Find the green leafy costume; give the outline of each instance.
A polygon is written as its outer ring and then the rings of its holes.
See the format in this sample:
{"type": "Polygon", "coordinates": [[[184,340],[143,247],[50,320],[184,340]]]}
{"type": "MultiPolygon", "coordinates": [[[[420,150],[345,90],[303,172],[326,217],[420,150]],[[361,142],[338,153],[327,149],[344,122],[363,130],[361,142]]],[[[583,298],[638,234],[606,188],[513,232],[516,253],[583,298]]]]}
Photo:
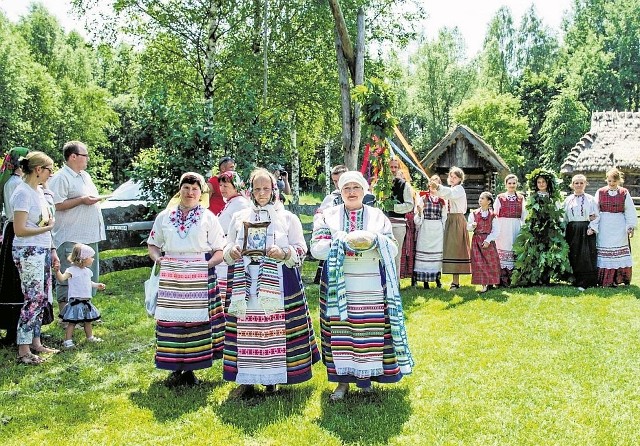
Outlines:
{"type": "Polygon", "coordinates": [[[536,169],[527,176],[527,181],[529,188],[529,193],[526,204],[527,216],[521,231],[514,244],[514,248],[516,259],[512,279],[512,283],[519,286],[542,285],[548,285],[551,279],[557,280],[566,278],[572,271],[568,260],[569,248],[564,236],[564,226],[562,220],[563,210],[560,205],[561,201],[558,180],[552,172],[544,169],[536,169]],[[537,181],[540,176],[546,180],[548,194],[540,193],[537,187],[537,181]]]}

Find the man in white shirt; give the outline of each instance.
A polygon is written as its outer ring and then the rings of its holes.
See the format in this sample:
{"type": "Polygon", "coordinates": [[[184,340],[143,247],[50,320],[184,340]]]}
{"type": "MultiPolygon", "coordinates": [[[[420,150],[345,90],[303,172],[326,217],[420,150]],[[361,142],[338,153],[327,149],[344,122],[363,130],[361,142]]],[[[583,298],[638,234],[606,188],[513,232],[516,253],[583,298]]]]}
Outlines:
{"type": "MultiPolygon", "coordinates": [[[[88,150],[85,144],[79,141],[70,141],[63,146],[63,153],[65,164],[49,181],[49,189],[53,192],[56,209],[54,228],[52,232],[54,246],[56,247],[60,261],[60,270],[64,272],[70,265],[67,258],[76,243],[82,243],[90,246],[95,250],[94,262],[90,268],[93,272],[92,281],[99,282],[99,257],[98,242],[106,239],[104,221],[99,203],[100,199],[98,191],[91,178],[85,170],[87,166],[89,158],[88,150]]],[[[65,307],[68,300],[68,288],[66,282],[56,284],[56,293],[60,312],[65,307]]]]}

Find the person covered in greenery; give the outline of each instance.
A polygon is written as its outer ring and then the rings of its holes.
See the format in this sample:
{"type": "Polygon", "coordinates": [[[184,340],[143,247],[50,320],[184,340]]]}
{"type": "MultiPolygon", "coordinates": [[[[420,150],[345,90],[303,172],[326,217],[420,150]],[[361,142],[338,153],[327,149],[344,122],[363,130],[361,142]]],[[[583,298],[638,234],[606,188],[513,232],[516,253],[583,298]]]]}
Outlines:
{"type": "Polygon", "coordinates": [[[527,176],[529,192],[526,204],[527,217],[514,245],[516,258],[512,280],[512,284],[521,286],[542,285],[548,285],[552,279],[558,280],[563,278],[571,272],[569,261],[569,247],[564,236],[564,229],[562,221],[563,212],[558,182],[553,172],[543,169],[536,169],[527,176]]]}

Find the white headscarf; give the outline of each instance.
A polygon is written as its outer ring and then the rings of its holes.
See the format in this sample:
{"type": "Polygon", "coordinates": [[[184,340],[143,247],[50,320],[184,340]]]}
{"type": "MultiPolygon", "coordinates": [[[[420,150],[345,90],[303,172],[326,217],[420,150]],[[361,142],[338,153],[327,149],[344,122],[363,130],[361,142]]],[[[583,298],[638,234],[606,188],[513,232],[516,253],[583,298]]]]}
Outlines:
{"type": "Polygon", "coordinates": [[[366,194],[369,190],[369,184],[363,176],[359,171],[349,171],[344,173],[339,177],[338,184],[338,188],[341,190],[348,183],[354,182],[358,184],[363,188],[366,194]]]}

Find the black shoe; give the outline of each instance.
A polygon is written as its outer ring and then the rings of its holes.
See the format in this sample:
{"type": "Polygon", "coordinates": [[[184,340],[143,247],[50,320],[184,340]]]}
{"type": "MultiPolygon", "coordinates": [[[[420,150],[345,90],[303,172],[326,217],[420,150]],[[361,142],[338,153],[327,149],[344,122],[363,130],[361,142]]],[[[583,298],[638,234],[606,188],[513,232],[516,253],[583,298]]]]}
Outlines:
{"type": "Polygon", "coordinates": [[[442,288],[442,285],[440,279],[436,279],[436,284],[437,288],[442,288]]]}
{"type": "Polygon", "coordinates": [[[178,386],[182,384],[182,371],[173,371],[166,379],[165,378],[164,385],[169,388],[173,388],[178,386]]]}
{"type": "Polygon", "coordinates": [[[429,283],[430,282],[424,281],[423,283],[424,289],[428,289],[430,288],[429,283]]]}
{"type": "Polygon", "coordinates": [[[414,287],[417,285],[417,281],[415,277],[412,277],[411,282],[411,286],[414,287]]]}
{"type": "Polygon", "coordinates": [[[265,393],[268,394],[273,394],[275,393],[277,389],[277,385],[265,385],[265,393]]]}
{"type": "Polygon", "coordinates": [[[182,374],[182,375],[180,379],[181,384],[187,386],[194,386],[200,384],[200,382],[195,375],[193,371],[187,371],[182,374]]]}
{"type": "Polygon", "coordinates": [[[241,384],[229,393],[229,399],[248,399],[252,398],[255,394],[255,389],[253,385],[241,384]]]}

